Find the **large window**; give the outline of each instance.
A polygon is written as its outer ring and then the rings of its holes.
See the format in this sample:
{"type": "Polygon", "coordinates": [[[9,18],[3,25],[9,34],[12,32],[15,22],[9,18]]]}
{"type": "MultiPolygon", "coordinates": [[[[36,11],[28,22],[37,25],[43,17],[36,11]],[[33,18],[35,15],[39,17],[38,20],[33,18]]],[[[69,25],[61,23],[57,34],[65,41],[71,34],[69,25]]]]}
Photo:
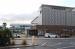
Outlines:
{"type": "Polygon", "coordinates": [[[61,10],[65,10],[67,8],[63,7],[53,6],[52,9],[61,10]]]}

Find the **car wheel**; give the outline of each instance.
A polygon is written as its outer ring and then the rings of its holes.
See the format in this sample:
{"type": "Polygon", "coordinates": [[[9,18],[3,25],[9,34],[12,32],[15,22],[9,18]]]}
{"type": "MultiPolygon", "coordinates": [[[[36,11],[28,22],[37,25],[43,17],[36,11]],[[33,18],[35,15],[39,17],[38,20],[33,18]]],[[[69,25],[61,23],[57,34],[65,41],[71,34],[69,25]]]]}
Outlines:
{"type": "Polygon", "coordinates": [[[57,36],[54,37],[57,38],[57,36]]]}
{"type": "Polygon", "coordinates": [[[50,38],[50,36],[47,37],[50,38]]]}

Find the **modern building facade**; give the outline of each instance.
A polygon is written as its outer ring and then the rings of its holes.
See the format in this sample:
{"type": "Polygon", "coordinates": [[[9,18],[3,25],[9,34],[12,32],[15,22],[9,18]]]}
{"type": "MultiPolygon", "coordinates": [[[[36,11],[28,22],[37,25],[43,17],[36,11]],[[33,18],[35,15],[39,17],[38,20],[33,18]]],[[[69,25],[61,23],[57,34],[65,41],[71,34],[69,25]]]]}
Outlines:
{"type": "Polygon", "coordinates": [[[10,27],[11,25],[10,29],[13,34],[22,34],[26,33],[27,35],[29,28],[30,30],[32,25],[30,24],[11,24],[10,27]]]}
{"type": "Polygon", "coordinates": [[[74,32],[75,28],[75,8],[69,7],[60,6],[48,5],[43,4],[40,8],[38,17],[35,18],[31,23],[36,26],[36,29],[40,30],[44,30],[44,32],[60,32],[58,33],[65,32],[70,32],[70,34],[74,32]]]}

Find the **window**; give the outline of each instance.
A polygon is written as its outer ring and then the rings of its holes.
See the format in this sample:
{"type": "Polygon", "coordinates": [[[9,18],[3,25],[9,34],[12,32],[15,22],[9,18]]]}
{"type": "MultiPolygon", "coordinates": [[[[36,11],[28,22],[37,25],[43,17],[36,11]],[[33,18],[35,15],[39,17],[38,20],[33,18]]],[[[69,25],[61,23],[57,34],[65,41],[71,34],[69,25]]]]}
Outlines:
{"type": "Polygon", "coordinates": [[[66,8],[65,7],[61,7],[53,6],[52,9],[61,10],[65,10],[66,8]]]}

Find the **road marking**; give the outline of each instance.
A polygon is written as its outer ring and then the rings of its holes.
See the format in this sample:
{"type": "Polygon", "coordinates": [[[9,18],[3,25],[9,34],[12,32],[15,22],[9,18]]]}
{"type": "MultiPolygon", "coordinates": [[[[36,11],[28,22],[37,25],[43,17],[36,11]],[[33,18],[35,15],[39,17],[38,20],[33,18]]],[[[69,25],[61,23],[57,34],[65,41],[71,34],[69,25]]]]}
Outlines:
{"type": "Polygon", "coordinates": [[[65,47],[58,48],[56,49],[61,49],[68,48],[75,47],[75,46],[69,46],[65,47]]]}
{"type": "Polygon", "coordinates": [[[47,46],[48,42],[46,42],[41,45],[42,46],[47,46]]]}
{"type": "Polygon", "coordinates": [[[46,42],[41,45],[42,46],[56,46],[62,44],[61,42],[51,45],[48,45],[48,42],[46,42]]]}
{"type": "Polygon", "coordinates": [[[21,48],[16,48],[19,49],[21,48]]]}

